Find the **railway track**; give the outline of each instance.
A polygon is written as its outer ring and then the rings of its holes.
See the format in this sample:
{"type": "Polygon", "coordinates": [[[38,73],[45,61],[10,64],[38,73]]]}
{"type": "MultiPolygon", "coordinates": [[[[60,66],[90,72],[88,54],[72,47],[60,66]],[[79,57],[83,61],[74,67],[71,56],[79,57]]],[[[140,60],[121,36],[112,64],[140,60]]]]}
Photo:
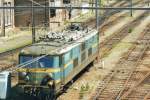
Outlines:
{"type": "Polygon", "coordinates": [[[107,55],[108,53],[109,55],[109,51],[117,44],[125,37],[129,34],[133,32],[132,31],[136,26],[140,24],[143,19],[149,15],[147,14],[149,13],[145,12],[140,16],[136,18],[136,19],[131,22],[127,24],[117,32],[111,36],[106,39],[106,40],[102,42],[100,46],[101,50],[100,56],[103,57],[107,55]]]}
{"type": "Polygon", "coordinates": [[[149,33],[150,31],[148,28],[145,30],[144,31],[144,35],[140,36],[142,37],[137,40],[141,42],[140,44],[135,44],[125,55],[118,63],[114,69],[101,81],[97,89],[95,94],[93,95],[92,100],[121,100],[118,98],[120,93],[121,95],[123,90],[124,92],[124,88],[127,84],[133,73],[135,73],[135,70],[140,63],[141,58],[142,59],[145,52],[149,47],[149,43],[146,42],[150,40],[145,40],[145,37],[149,37],[150,35],[149,33]]]}
{"type": "MultiPolygon", "coordinates": [[[[138,66],[137,68],[136,66],[136,70],[130,75],[130,77],[126,82],[126,83],[123,88],[120,92],[117,97],[117,100],[131,100],[135,99],[142,100],[147,100],[149,98],[150,100],[150,94],[149,96],[150,90],[150,83],[149,85],[150,79],[150,70],[142,70],[145,68],[142,66],[138,66]]],[[[149,41],[147,43],[147,45],[150,46],[150,31],[147,33],[148,34],[144,36],[144,41],[141,42],[149,41]]],[[[150,51],[150,47],[148,47],[148,50],[146,51],[150,51]]],[[[150,65],[145,66],[147,67],[150,65]]],[[[150,58],[150,55],[148,55],[149,56],[150,58]]],[[[149,59],[148,57],[147,59],[149,59]]]]}
{"type": "MultiPolygon", "coordinates": [[[[113,23],[114,21],[112,20],[110,22],[107,21],[109,17],[110,17],[121,12],[121,11],[118,10],[111,10],[111,11],[107,11],[107,10],[103,13],[103,17],[100,18],[100,23],[99,24],[101,25],[102,28],[103,26],[109,26],[109,23],[113,23]],[[104,23],[104,22],[107,22],[107,23],[104,23]],[[102,24],[103,22],[104,24],[102,24]],[[102,24],[102,25],[101,24],[102,24]]],[[[119,2],[119,4],[116,3],[112,5],[109,5],[114,7],[128,7],[129,6],[128,2],[123,1],[123,2],[119,2]]],[[[133,6],[137,6],[138,4],[139,6],[144,6],[145,5],[145,2],[140,0],[133,1],[133,6]],[[139,4],[140,3],[140,5],[139,4]]],[[[128,15],[128,12],[125,15],[128,15]]],[[[116,20],[119,18],[116,18],[116,20]]],[[[122,16],[123,17],[123,16],[122,16]]]]}
{"type": "MultiPolygon", "coordinates": [[[[120,15],[116,15],[120,12],[122,11],[107,11],[103,16],[101,20],[105,20],[102,22],[104,22],[100,27],[100,32],[106,31],[104,30],[106,29],[112,25],[116,24],[116,22],[118,22],[126,16],[128,16],[128,12],[126,12],[120,15]],[[108,21],[108,18],[112,18],[113,20],[108,21]],[[111,15],[113,16],[110,16],[111,15]]],[[[135,6],[136,6],[140,3],[142,4],[139,6],[144,6],[145,5],[143,1],[139,0],[136,1],[132,4],[135,6]]],[[[127,5],[127,2],[124,2],[118,5],[114,5],[114,7],[117,7],[122,6],[127,7],[126,3],[127,5]]]]}
{"type": "MultiPolygon", "coordinates": [[[[122,11],[116,10],[114,10],[108,11],[107,10],[103,12],[102,16],[100,16],[100,18],[98,19],[100,19],[99,23],[100,27],[100,32],[102,32],[106,29],[112,25],[116,24],[116,22],[121,20],[122,19],[127,15],[128,15],[128,12],[126,12],[126,13],[121,15],[121,16],[116,17],[115,15],[121,12],[122,11]],[[109,18],[113,16],[115,16],[115,18],[113,18],[113,20],[108,21],[109,18]]],[[[110,7],[128,7],[129,6],[128,2],[124,1],[118,1],[116,2],[111,4],[110,7]]],[[[133,6],[137,6],[138,5],[142,7],[143,6],[148,2],[146,2],[139,0],[135,0],[137,1],[133,1],[133,6]],[[140,2],[140,5],[139,4],[140,2]]],[[[95,18],[91,18],[87,23],[86,21],[86,25],[90,25],[92,27],[96,26],[95,25],[95,18]]]]}

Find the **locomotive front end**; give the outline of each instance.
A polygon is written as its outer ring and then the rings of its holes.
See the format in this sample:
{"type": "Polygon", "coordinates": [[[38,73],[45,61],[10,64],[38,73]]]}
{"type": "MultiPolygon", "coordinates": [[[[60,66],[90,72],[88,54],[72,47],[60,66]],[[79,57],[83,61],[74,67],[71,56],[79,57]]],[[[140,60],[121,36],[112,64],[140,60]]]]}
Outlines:
{"type": "MultiPolygon", "coordinates": [[[[19,90],[22,94],[23,93],[31,95],[40,97],[40,98],[45,95],[48,95],[48,97],[53,97],[55,94],[55,88],[57,77],[55,74],[55,73],[57,70],[56,66],[57,68],[59,65],[59,57],[57,56],[47,56],[40,58],[42,59],[37,59],[37,58],[42,56],[25,55],[20,55],[19,58],[19,63],[21,64],[25,63],[25,66],[18,68],[18,84],[19,90]],[[36,59],[38,60],[35,60],[36,59]]],[[[43,98],[42,100],[44,100],[43,98]]]]}

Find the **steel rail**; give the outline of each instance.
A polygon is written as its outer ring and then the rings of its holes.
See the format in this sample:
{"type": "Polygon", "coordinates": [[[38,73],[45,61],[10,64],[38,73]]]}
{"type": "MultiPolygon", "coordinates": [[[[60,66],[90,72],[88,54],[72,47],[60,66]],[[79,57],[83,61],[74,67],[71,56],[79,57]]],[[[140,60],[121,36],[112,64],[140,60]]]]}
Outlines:
{"type": "Polygon", "coordinates": [[[105,83],[101,89],[99,90],[98,91],[94,97],[95,98],[91,98],[94,100],[98,100],[97,99],[102,92],[106,87],[114,76],[117,72],[117,70],[116,70],[112,73],[111,74],[109,77],[109,78],[105,83]]]}

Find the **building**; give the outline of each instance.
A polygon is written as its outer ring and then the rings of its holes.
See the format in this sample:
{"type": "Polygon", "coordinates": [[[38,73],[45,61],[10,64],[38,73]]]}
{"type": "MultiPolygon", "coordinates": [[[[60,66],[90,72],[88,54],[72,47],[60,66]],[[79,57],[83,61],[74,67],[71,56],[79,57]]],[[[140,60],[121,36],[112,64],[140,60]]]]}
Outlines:
{"type": "MultiPolygon", "coordinates": [[[[2,0],[0,2],[0,6],[37,6],[43,6],[43,8],[35,9],[34,10],[34,22],[36,27],[46,27],[52,31],[52,30],[57,29],[62,26],[65,22],[65,21],[71,19],[69,18],[73,18],[77,16],[83,12],[86,12],[82,10],[72,10],[70,11],[69,7],[70,5],[77,6],[82,6],[87,0],[50,0],[33,0],[35,2],[32,2],[32,0],[2,0]],[[52,9],[44,8],[44,6],[66,6],[67,9],[52,9]],[[71,11],[71,15],[69,14],[71,11]]],[[[16,8],[15,10],[11,9],[6,9],[1,11],[0,16],[0,25],[2,32],[1,32],[4,36],[4,23],[6,28],[9,27],[16,27],[22,29],[28,29],[31,27],[32,23],[32,9],[26,8],[16,8]],[[3,20],[4,19],[6,20],[3,20]]],[[[87,7],[87,4],[86,5],[87,7]]]]}
{"type": "MultiPolygon", "coordinates": [[[[5,36],[5,31],[6,29],[14,27],[14,10],[12,9],[1,9],[0,13],[1,11],[0,16],[0,24],[1,34],[0,35],[5,36]]],[[[14,6],[14,0],[0,0],[0,6],[3,7],[9,7],[14,6]]]]}
{"type": "MultiPolygon", "coordinates": [[[[34,17],[35,25],[38,26],[45,26],[43,27],[47,26],[52,30],[62,25],[65,20],[69,19],[69,15],[70,9],[49,9],[42,8],[38,9],[35,9],[34,12],[34,17]]],[[[31,21],[32,16],[32,12],[31,9],[16,9],[15,12],[15,26],[18,27],[26,27],[31,26],[32,20],[31,21]],[[18,19],[22,19],[23,20],[18,20],[18,19]]],[[[55,6],[53,7],[62,6],[66,6],[66,7],[70,5],[78,5],[78,6],[82,5],[82,4],[81,0],[34,0],[35,2],[34,1],[34,6],[55,6]]],[[[15,0],[15,6],[32,6],[32,4],[31,0],[15,0]]],[[[71,15],[71,19],[72,18],[80,14],[81,12],[81,10],[73,10],[71,15]]]]}

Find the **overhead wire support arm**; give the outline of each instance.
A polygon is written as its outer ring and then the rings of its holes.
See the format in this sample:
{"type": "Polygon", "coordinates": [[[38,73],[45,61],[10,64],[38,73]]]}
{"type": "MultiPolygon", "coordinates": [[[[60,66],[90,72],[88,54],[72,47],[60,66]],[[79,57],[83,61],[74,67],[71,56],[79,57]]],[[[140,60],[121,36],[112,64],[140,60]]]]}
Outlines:
{"type": "MultiPolygon", "coordinates": [[[[70,8],[75,9],[80,9],[95,10],[95,9],[102,10],[131,10],[131,7],[83,7],[73,6],[70,8]]],[[[0,9],[16,9],[20,8],[21,9],[25,9],[23,8],[29,9],[33,8],[38,9],[44,8],[45,6],[44,7],[40,6],[15,6],[13,7],[0,7],[0,9]]],[[[132,7],[132,10],[150,10],[150,7],[132,7]]],[[[67,8],[63,6],[61,7],[52,7],[46,6],[46,8],[51,9],[65,9],[67,8]]]]}
{"type": "MultiPolygon", "coordinates": [[[[95,9],[96,22],[96,28],[98,31],[98,25],[99,27],[98,23],[99,25],[98,14],[98,9],[95,9]]],[[[95,0],[95,7],[98,8],[98,0],[95,0]]]]}
{"type": "Polygon", "coordinates": [[[133,6],[133,1],[131,0],[130,1],[131,13],[130,15],[132,18],[133,14],[133,8],[132,10],[133,6]]]}

